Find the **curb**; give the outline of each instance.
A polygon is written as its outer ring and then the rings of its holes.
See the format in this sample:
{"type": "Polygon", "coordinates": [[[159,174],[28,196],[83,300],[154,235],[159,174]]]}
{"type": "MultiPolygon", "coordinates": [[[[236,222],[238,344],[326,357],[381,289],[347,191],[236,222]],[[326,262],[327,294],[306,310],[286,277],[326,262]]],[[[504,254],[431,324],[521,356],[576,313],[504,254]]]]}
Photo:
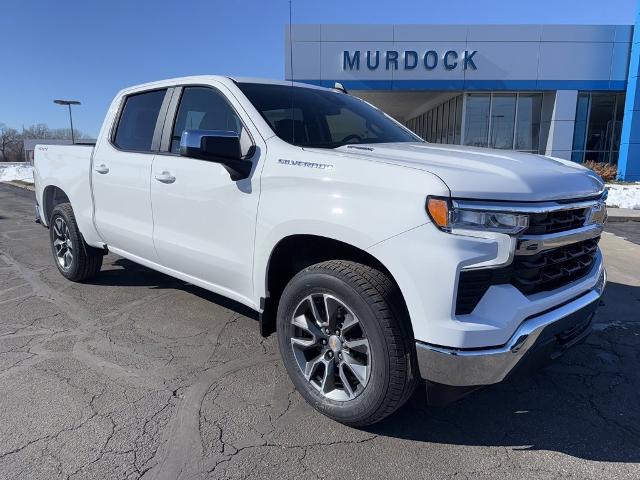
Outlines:
{"type": "Polygon", "coordinates": [[[640,222],[640,210],[625,208],[620,208],[608,206],[607,211],[608,216],[607,220],[609,223],[630,222],[640,222]]]}
{"type": "Polygon", "coordinates": [[[608,216],[607,221],[607,223],[615,223],[634,222],[640,222],[640,217],[634,216],[608,216]]]}
{"type": "Polygon", "coordinates": [[[7,182],[3,182],[3,183],[16,187],[24,189],[30,191],[35,191],[35,188],[33,184],[31,184],[15,181],[9,181],[7,182]]]}

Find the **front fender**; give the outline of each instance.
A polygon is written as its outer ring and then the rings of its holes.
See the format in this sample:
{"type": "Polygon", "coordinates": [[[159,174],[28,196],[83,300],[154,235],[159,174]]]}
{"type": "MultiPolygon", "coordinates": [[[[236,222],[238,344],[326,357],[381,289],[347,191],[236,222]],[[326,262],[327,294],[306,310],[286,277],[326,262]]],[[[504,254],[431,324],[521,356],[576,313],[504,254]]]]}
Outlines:
{"type": "Polygon", "coordinates": [[[256,230],[254,265],[254,291],[256,303],[266,294],[268,264],[273,249],[283,239],[292,235],[312,235],[333,239],[365,251],[380,242],[429,222],[425,208],[427,195],[450,195],[447,186],[436,176],[420,170],[353,157],[331,150],[326,153],[316,150],[310,152],[275,139],[278,144],[269,147],[270,156],[265,163],[261,179],[261,193],[256,230]]]}

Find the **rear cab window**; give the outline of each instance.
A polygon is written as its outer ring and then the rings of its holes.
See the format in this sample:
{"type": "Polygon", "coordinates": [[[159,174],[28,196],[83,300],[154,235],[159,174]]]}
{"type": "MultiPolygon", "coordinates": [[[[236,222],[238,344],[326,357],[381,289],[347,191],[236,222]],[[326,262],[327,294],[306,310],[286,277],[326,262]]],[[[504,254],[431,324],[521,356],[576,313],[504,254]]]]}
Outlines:
{"type": "Polygon", "coordinates": [[[167,90],[162,89],[130,95],[126,97],[124,105],[121,112],[113,139],[113,144],[117,147],[123,150],[147,152],[152,151],[152,145],[158,119],[167,90]]]}

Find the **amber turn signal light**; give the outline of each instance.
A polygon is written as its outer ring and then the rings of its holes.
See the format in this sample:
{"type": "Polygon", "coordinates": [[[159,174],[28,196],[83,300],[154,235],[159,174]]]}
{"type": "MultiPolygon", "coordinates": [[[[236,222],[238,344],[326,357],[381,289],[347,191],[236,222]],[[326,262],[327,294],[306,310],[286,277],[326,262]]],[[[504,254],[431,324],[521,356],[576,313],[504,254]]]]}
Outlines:
{"type": "Polygon", "coordinates": [[[439,198],[433,198],[429,197],[427,203],[427,208],[429,215],[433,221],[439,228],[444,229],[449,226],[449,205],[447,200],[439,198]]]}

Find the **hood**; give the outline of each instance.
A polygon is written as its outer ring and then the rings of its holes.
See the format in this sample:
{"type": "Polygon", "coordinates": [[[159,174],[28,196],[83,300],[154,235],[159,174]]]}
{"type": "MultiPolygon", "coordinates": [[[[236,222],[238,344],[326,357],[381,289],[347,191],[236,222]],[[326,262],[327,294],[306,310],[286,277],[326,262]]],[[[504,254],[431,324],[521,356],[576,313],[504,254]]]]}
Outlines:
{"type": "Polygon", "coordinates": [[[453,197],[475,199],[522,201],[539,201],[563,199],[572,199],[596,195],[604,189],[604,183],[600,177],[592,171],[574,162],[557,158],[519,152],[452,145],[417,143],[406,143],[355,145],[346,145],[334,150],[350,156],[366,157],[367,159],[427,171],[441,178],[449,188],[453,197]]]}

